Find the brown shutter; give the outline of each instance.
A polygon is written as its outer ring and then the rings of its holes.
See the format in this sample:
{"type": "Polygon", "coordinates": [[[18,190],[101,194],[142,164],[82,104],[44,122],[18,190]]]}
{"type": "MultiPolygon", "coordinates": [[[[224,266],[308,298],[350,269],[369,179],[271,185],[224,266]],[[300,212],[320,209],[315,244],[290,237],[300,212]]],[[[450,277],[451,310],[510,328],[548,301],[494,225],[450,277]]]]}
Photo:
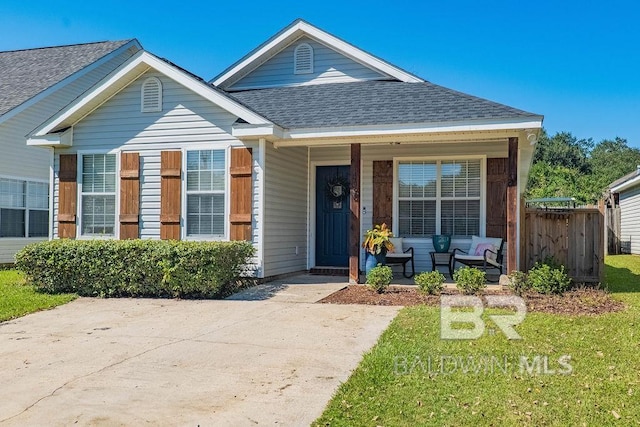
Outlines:
{"type": "Polygon", "coordinates": [[[180,240],[180,235],[181,194],[181,172],[182,164],[180,151],[161,151],[161,189],[160,238],[164,240],[180,240]]]}
{"type": "Polygon", "coordinates": [[[231,196],[230,205],[230,240],[252,240],[252,152],[251,148],[240,147],[231,149],[230,180],[231,196]]]}
{"type": "Polygon", "coordinates": [[[139,176],[140,162],[138,153],[121,153],[120,183],[120,214],[119,218],[120,224],[120,239],[135,239],[139,237],[139,210],[140,180],[139,176]]]}
{"type": "Polygon", "coordinates": [[[373,225],[385,223],[391,228],[392,224],[393,182],[393,161],[373,161],[373,225]]]}
{"type": "Polygon", "coordinates": [[[487,219],[486,226],[486,235],[490,237],[495,237],[506,238],[506,203],[508,158],[489,158],[487,161],[487,196],[486,215],[487,219]]]}
{"type": "Polygon", "coordinates": [[[76,238],[77,188],[77,157],[74,153],[70,155],[60,155],[59,182],[58,222],[58,236],[61,238],[76,238]]]}

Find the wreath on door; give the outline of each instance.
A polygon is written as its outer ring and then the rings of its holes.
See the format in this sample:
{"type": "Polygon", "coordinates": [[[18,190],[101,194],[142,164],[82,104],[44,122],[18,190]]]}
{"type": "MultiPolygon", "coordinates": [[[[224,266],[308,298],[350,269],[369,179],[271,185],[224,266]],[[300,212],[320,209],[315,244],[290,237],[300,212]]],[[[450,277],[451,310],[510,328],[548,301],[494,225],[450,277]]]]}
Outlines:
{"type": "Polygon", "coordinates": [[[341,202],[345,200],[349,195],[349,183],[347,179],[341,176],[337,176],[326,181],[325,193],[328,198],[333,202],[341,202]]]}

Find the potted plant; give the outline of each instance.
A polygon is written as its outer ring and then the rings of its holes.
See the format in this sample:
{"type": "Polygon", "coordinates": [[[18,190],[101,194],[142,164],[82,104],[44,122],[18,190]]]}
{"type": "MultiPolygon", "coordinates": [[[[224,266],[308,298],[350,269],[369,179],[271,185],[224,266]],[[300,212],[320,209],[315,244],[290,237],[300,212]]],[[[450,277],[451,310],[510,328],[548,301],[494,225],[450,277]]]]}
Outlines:
{"type": "Polygon", "coordinates": [[[362,247],[366,249],[367,259],[365,263],[365,268],[367,273],[374,267],[379,264],[385,265],[385,257],[387,252],[395,248],[389,239],[394,235],[385,223],[379,225],[375,225],[373,229],[366,230],[362,247]]]}

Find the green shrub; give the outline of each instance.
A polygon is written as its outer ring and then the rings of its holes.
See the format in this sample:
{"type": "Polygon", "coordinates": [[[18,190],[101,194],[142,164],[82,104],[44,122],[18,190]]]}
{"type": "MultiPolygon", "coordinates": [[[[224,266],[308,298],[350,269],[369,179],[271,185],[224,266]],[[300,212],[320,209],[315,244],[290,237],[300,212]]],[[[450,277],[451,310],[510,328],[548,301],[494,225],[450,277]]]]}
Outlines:
{"type": "Polygon", "coordinates": [[[372,289],[379,293],[383,293],[387,288],[391,282],[393,278],[392,270],[389,266],[381,265],[379,265],[371,269],[367,275],[366,284],[372,289]]]}
{"type": "Polygon", "coordinates": [[[528,273],[527,283],[530,288],[542,294],[560,294],[570,289],[571,285],[571,280],[566,273],[564,266],[560,265],[560,268],[554,268],[547,264],[543,263],[536,263],[532,269],[528,273]]]}
{"type": "Polygon", "coordinates": [[[168,297],[191,298],[219,298],[229,295],[241,285],[242,279],[253,275],[249,264],[255,251],[250,242],[202,242],[135,240],[68,240],[64,239],[30,244],[16,255],[16,267],[25,273],[27,281],[42,291],[50,293],[77,293],[84,296],[119,297],[168,297]]]}
{"type": "Polygon", "coordinates": [[[527,276],[524,272],[518,271],[512,271],[508,276],[508,282],[507,287],[517,295],[521,297],[523,293],[531,288],[527,280],[527,276]]]}
{"type": "Polygon", "coordinates": [[[444,275],[437,271],[433,271],[429,272],[424,272],[417,275],[414,280],[416,284],[421,292],[429,295],[438,294],[442,291],[445,279],[444,275]]]}
{"type": "Polygon", "coordinates": [[[479,292],[486,287],[486,273],[476,268],[468,267],[463,267],[454,272],[454,278],[457,288],[465,295],[480,293],[479,292]]]}

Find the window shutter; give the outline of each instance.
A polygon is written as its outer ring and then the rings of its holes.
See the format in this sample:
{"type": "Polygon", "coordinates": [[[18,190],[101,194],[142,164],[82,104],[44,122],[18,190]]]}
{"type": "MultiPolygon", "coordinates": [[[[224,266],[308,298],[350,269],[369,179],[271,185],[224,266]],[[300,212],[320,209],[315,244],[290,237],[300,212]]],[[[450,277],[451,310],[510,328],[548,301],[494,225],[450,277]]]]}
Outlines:
{"type": "Polygon", "coordinates": [[[252,185],[252,152],[251,148],[240,147],[231,149],[230,180],[231,195],[230,206],[230,240],[252,240],[252,196],[253,192],[252,185]]]}
{"type": "Polygon", "coordinates": [[[486,235],[490,237],[498,237],[506,239],[506,223],[507,225],[506,210],[507,176],[508,162],[508,158],[489,158],[487,161],[487,184],[486,235]]]}
{"type": "Polygon", "coordinates": [[[60,155],[59,182],[58,219],[58,236],[61,238],[76,238],[77,187],[77,156],[73,154],[71,155],[60,155]]]}
{"type": "Polygon", "coordinates": [[[180,151],[161,151],[161,193],[160,238],[164,240],[180,240],[181,195],[181,172],[182,164],[180,151]]]}
{"type": "Polygon", "coordinates": [[[120,183],[120,214],[119,218],[120,224],[120,239],[137,239],[139,236],[139,211],[140,179],[139,174],[140,164],[139,153],[121,153],[120,183]]]}
{"type": "Polygon", "coordinates": [[[162,85],[159,79],[155,77],[151,77],[144,80],[141,90],[141,112],[158,112],[162,111],[162,85]]]}
{"type": "Polygon", "coordinates": [[[294,74],[306,74],[313,73],[313,48],[309,44],[305,43],[301,43],[295,48],[294,53],[294,74]]]}
{"type": "Polygon", "coordinates": [[[373,225],[385,223],[391,228],[392,224],[393,182],[393,161],[373,161],[373,225]]]}

